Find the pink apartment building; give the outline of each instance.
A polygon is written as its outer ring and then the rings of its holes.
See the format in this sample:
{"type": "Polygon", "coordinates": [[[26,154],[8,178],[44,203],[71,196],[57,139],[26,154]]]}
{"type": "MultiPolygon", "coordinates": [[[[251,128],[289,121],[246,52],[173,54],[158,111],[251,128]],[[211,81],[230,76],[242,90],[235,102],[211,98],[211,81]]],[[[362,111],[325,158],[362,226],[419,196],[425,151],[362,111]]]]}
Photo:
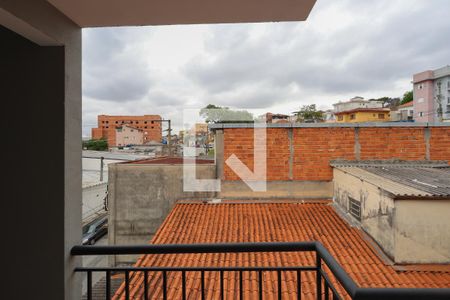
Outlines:
{"type": "Polygon", "coordinates": [[[443,121],[450,121],[450,66],[446,66],[439,69],[426,71],[419,73],[413,75],[414,114],[414,118],[416,122],[426,122],[433,123],[443,121]]]}

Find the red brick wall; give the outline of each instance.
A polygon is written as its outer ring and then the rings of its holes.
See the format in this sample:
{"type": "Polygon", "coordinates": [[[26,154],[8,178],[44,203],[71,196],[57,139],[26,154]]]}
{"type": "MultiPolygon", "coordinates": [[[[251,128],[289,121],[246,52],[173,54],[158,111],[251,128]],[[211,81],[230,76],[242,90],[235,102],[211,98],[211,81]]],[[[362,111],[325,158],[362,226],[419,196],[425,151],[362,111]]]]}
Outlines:
{"type": "MultiPolygon", "coordinates": [[[[344,159],[355,160],[355,131],[359,129],[360,159],[385,159],[426,160],[425,127],[370,127],[360,128],[327,127],[323,128],[292,128],[293,157],[292,180],[332,180],[332,169],[329,164],[332,159],[344,159]]],[[[267,180],[290,180],[289,160],[290,154],[288,128],[267,128],[267,180]]],[[[225,160],[233,153],[253,171],[253,128],[232,128],[224,130],[224,156],[225,160]]],[[[430,127],[430,160],[445,160],[450,162],[450,127],[430,127]]],[[[224,163],[224,180],[239,180],[238,176],[224,163]]]]}
{"type": "Polygon", "coordinates": [[[332,180],[332,169],[329,164],[330,160],[337,159],[355,159],[354,154],[354,128],[293,128],[293,141],[294,149],[293,180],[332,180]]]}
{"type": "MultiPolygon", "coordinates": [[[[266,144],[267,150],[267,180],[288,180],[289,167],[288,163],[289,159],[289,150],[288,131],[272,128],[267,128],[267,140],[266,144]]],[[[253,129],[241,128],[234,128],[224,130],[224,157],[226,161],[233,153],[253,172],[253,129]]],[[[224,179],[229,180],[238,180],[240,179],[224,161],[224,179]]]]}
{"type": "Polygon", "coordinates": [[[389,127],[391,128],[375,128],[360,128],[359,135],[359,140],[361,147],[361,159],[391,159],[414,160],[426,160],[426,146],[424,136],[424,128],[413,127],[409,128],[389,127]]]}
{"type": "Polygon", "coordinates": [[[450,162],[450,131],[449,127],[431,127],[430,148],[430,159],[435,160],[446,160],[450,162]]]}

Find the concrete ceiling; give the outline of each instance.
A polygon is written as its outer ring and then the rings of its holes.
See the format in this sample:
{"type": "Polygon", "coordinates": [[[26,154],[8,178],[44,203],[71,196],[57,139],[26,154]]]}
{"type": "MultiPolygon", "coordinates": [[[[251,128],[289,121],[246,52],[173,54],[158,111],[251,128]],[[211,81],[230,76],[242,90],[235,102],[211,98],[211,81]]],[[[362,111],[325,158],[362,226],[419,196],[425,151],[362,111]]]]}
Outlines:
{"type": "Polygon", "coordinates": [[[227,23],[250,22],[291,21],[301,21],[306,19],[314,5],[316,0],[74,0],[46,0],[58,9],[81,27],[125,26],[142,25],[196,24],[201,23],[227,23]]]}

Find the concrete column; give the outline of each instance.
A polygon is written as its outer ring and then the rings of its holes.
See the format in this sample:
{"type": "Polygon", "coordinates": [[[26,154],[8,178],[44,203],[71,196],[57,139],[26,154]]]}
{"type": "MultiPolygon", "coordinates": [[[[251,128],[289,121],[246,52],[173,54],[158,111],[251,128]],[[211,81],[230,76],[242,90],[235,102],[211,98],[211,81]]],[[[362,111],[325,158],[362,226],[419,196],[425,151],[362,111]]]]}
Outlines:
{"type": "Polygon", "coordinates": [[[424,140],[426,148],[426,155],[425,159],[427,160],[430,160],[430,147],[431,129],[429,127],[425,127],[424,130],[424,140]]]}
{"type": "Polygon", "coordinates": [[[354,153],[356,161],[361,159],[361,146],[359,140],[359,134],[360,128],[356,127],[354,129],[354,153]]]}
{"type": "Polygon", "coordinates": [[[293,128],[288,128],[288,132],[289,148],[289,172],[288,176],[289,180],[293,180],[294,179],[293,174],[294,153],[293,138],[293,128]]]}
{"type": "Polygon", "coordinates": [[[219,129],[215,131],[215,156],[216,172],[217,178],[222,180],[223,178],[224,166],[224,131],[220,129],[219,131],[219,129]]]}
{"type": "Polygon", "coordinates": [[[6,268],[9,272],[3,293],[3,298],[16,298],[19,290],[20,298],[31,299],[43,294],[48,299],[81,299],[81,276],[74,273],[74,268],[81,265],[81,258],[69,255],[73,246],[81,243],[81,91],[81,29],[46,0],[18,0],[13,1],[0,1],[0,27],[2,34],[0,38],[1,66],[2,95],[5,99],[5,124],[15,124],[8,133],[9,148],[3,156],[16,159],[9,159],[4,169],[9,174],[4,197],[11,200],[5,203],[4,228],[13,227],[11,238],[5,235],[11,246],[4,255],[13,259],[6,260],[6,268]],[[44,276],[37,276],[33,270],[43,270],[44,276]],[[51,140],[41,138],[44,130],[51,140]],[[23,122],[18,122],[18,115],[23,122]],[[4,30],[3,26],[11,31],[4,30]]]}

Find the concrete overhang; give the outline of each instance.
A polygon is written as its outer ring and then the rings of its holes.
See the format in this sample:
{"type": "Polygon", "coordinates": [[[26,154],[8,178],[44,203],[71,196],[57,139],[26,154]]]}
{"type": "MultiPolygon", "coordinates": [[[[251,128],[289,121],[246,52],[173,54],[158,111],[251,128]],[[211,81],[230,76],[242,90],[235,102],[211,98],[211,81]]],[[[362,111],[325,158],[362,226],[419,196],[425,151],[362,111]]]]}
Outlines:
{"type": "Polygon", "coordinates": [[[188,24],[211,23],[269,22],[274,21],[305,21],[317,0],[188,0],[89,0],[46,0],[81,27],[129,26],[152,25],[188,24]]]}

